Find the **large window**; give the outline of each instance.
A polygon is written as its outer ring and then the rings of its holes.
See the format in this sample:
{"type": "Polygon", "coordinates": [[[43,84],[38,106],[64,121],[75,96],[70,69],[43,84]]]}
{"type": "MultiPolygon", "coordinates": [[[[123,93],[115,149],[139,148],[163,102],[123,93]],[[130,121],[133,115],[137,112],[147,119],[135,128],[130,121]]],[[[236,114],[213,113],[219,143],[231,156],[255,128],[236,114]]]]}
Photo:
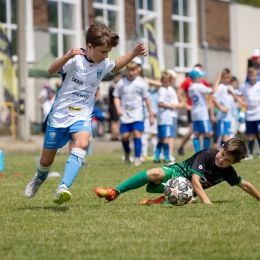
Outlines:
{"type": "Polygon", "coordinates": [[[49,25],[49,29],[51,36],[51,51],[55,57],[59,57],[67,52],[74,46],[80,44],[79,39],[79,34],[81,31],[80,20],[81,16],[80,15],[79,4],[78,0],[53,0],[48,2],[48,11],[49,25]]]}
{"type": "Polygon", "coordinates": [[[193,59],[195,51],[194,46],[195,46],[194,42],[196,41],[195,36],[193,32],[194,28],[194,15],[192,12],[194,8],[193,8],[192,4],[193,0],[173,0],[173,9],[172,13],[173,31],[174,42],[175,54],[175,70],[182,72],[188,72],[193,65],[193,59]]]}
{"type": "Polygon", "coordinates": [[[117,4],[118,1],[116,0],[94,0],[93,7],[94,7],[95,17],[95,23],[98,24],[104,24],[111,29],[116,32],[118,32],[119,22],[119,17],[118,19],[120,8],[117,4]]]}
{"type": "Polygon", "coordinates": [[[17,26],[16,21],[16,0],[0,0],[0,21],[6,29],[7,32],[7,36],[11,44],[12,55],[17,55],[17,51],[16,48],[17,44],[16,35],[17,26]]]}
{"type": "Polygon", "coordinates": [[[116,49],[121,56],[125,53],[125,29],[124,24],[125,20],[124,13],[124,0],[93,0],[94,16],[94,23],[97,24],[104,24],[112,30],[116,32],[120,37],[119,45],[118,45],[116,49]]]}

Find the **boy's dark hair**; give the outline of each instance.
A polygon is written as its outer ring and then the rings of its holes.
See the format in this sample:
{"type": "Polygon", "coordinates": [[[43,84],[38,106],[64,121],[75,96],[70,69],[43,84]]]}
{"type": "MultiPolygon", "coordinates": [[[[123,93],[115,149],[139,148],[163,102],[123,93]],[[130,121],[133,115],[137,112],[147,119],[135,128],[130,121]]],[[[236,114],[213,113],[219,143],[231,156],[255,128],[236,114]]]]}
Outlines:
{"type": "Polygon", "coordinates": [[[115,32],[110,29],[105,25],[91,24],[86,33],[86,45],[90,43],[93,47],[106,45],[108,47],[116,47],[118,43],[119,39],[119,37],[115,32]]]}
{"type": "Polygon", "coordinates": [[[226,68],[222,70],[221,76],[228,75],[232,74],[231,73],[231,71],[227,68],[226,68]]]}
{"type": "Polygon", "coordinates": [[[236,138],[231,138],[224,144],[223,149],[225,153],[229,156],[232,156],[234,159],[234,163],[241,162],[239,161],[245,158],[248,157],[248,151],[245,143],[242,139],[236,138]]]}

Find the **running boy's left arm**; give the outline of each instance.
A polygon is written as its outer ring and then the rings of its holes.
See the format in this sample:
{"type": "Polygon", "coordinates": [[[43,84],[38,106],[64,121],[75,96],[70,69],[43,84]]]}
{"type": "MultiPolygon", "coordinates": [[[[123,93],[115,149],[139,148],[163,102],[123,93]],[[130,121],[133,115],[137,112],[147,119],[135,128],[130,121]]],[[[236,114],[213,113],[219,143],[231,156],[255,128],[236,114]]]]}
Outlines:
{"type": "Polygon", "coordinates": [[[146,104],[149,114],[150,124],[153,125],[154,123],[154,114],[152,110],[151,103],[149,98],[146,98],[145,100],[146,104]]]}
{"type": "Polygon", "coordinates": [[[124,67],[137,56],[140,55],[146,56],[147,54],[147,50],[145,46],[141,43],[139,43],[132,51],[123,56],[119,58],[114,62],[116,62],[116,66],[114,70],[111,72],[115,73],[122,69],[124,67]]]}
{"type": "Polygon", "coordinates": [[[244,180],[243,179],[241,183],[237,185],[239,187],[249,194],[255,198],[260,201],[260,194],[254,186],[250,183],[244,180]]]}

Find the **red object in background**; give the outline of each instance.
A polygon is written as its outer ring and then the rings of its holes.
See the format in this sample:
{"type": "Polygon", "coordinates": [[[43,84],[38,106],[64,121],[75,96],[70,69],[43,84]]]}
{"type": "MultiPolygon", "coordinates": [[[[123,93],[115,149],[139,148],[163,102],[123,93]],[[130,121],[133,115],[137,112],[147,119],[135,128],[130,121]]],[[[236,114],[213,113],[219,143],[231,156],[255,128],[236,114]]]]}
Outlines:
{"type": "Polygon", "coordinates": [[[16,174],[12,175],[15,177],[23,177],[23,174],[18,173],[16,174]]]}
{"type": "Polygon", "coordinates": [[[5,175],[1,173],[0,174],[0,178],[6,177],[5,176],[5,175]]]}

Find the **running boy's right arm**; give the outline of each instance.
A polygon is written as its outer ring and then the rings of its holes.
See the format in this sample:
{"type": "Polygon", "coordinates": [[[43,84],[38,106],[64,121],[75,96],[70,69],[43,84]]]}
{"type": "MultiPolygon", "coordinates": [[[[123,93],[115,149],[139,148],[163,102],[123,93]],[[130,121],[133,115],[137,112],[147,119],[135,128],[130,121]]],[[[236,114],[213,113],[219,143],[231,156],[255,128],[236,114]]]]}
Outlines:
{"type": "Polygon", "coordinates": [[[73,47],[71,50],[60,58],[55,61],[49,68],[48,70],[49,74],[53,74],[58,72],[69,60],[79,54],[81,55],[85,55],[85,52],[82,50],[76,47],[73,47]]]}

